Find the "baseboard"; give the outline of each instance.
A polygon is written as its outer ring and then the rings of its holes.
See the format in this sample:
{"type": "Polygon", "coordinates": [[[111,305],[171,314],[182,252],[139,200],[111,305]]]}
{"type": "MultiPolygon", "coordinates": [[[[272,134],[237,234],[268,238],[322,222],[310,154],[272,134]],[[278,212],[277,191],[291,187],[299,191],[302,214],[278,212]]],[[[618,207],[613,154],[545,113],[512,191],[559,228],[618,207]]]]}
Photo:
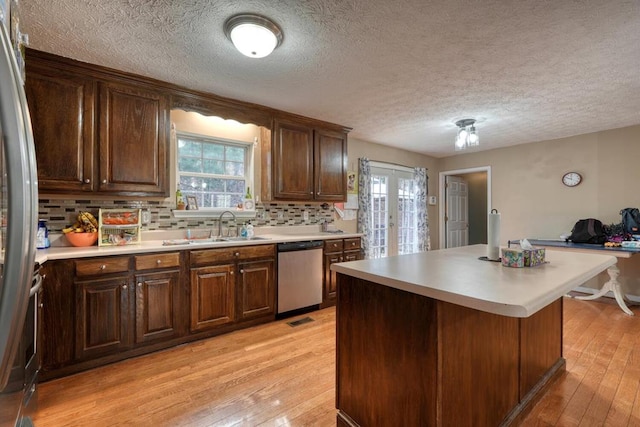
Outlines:
{"type": "MultiPolygon", "coordinates": [[[[579,287],[574,289],[574,291],[589,294],[594,294],[600,291],[599,290],[587,287],[579,287]]],[[[636,303],[640,303],[640,296],[630,295],[627,294],[626,297],[629,300],[636,303]]],[[[611,293],[611,291],[604,295],[604,297],[615,298],[612,291],[611,293]]]]}

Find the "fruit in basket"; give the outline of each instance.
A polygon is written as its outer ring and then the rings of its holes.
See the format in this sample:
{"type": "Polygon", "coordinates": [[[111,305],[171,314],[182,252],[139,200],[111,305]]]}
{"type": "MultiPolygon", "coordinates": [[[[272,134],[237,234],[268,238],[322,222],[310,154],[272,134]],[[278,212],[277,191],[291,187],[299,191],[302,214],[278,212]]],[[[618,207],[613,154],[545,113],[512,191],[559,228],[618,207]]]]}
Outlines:
{"type": "Polygon", "coordinates": [[[75,233],[96,233],[98,228],[98,223],[94,216],[90,213],[81,211],[78,215],[75,223],[71,226],[63,229],[62,231],[64,234],[75,233]]]}

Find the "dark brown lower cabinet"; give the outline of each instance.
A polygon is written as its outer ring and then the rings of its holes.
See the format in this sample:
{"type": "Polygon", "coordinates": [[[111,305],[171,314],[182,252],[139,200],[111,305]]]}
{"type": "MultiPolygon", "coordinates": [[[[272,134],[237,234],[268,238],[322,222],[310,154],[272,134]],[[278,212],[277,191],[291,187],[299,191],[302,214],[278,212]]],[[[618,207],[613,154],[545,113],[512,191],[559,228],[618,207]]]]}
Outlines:
{"type": "Polygon", "coordinates": [[[331,265],[335,263],[360,260],[363,259],[361,247],[361,237],[354,238],[326,240],[324,244],[324,261],[323,265],[324,271],[324,276],[323,299],[322,308],[335,305],[337,293],[337,282],[336,273],[331,270],[331,265]]]}
{"type": "Polygon", "coordinates": [[[130,280],[128,276],[114,278],[75,282],[76,292],[76,357],[80,359],[101,356],[120,351],[131,345],[129,320],[130,316],[130,280]]]}
{"type": "Polygon", "coordinates": [[[191,268],[191,331],[200,331],[226,324],[235,321],[235,280],[233,263],[208,267],[191,268]]]}
{"type": "Polygon", "coordinates": [[[239,263],[239,288],[241,291],[240,300],[242,301],[240,318],[243,320],[276,313],[275,312],[274,260],[271,260],[261,261],[245,262],[239,263]]]}
{"type": "Polygon", "coordinates": [[[135,274],[136,285],[135,292],[135,343],[145,343],[177,336],[179,331],[178,322],[179,322],[177,305],[179,288],[180,274],[179,270],[171,270],[157,273],[135,274]]]}
{"type": "Polygon", "coordinates": [[[42,379],[47,380],[187,342],[274,320],[275,316],[275,244],[224,248],[50,261],[44,264],[42,271],[47,276],[43,290],[43,358],[42,379]]]}

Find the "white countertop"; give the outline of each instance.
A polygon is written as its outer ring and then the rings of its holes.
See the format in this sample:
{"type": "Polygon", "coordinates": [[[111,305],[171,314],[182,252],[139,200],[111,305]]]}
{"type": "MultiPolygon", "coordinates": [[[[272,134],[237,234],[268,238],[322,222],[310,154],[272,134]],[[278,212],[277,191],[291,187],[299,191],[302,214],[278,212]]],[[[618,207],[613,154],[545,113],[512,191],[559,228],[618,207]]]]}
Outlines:
{"type": "Polygon", "coordinates": [[[92,246],[88,247],[54,246],[47,249],[39,249],[36,253],[36,262],[43,263],[49,260],[54,260],[132,254],[150,252],[165,252],[172,251],[259,245],[301,241],[338,239],[360,237],[361,233],[340,233],[320,232],[317,226],[290,226],[288,227],[255,227],[255,236],[264,238],[260,240],[241,240],[218,242],[196,243],[180,245],[163,245],[163,240],[183,239],[186,230],[152,231],[143,233],[141,243],[121,246],[92,246]]]}
{"type": "Polygon", "coordinates": [[[482,261],[477,258],[486,255],[486,244],[377,259],[332,264],[331,269],[340,273],[420,295],[495,314],[512,317],[528,317],[617,262],[616,257],[609,255],[546,251],[546,264],[534,267],[524,268],[503,267],[499,262],[482,261]]]}

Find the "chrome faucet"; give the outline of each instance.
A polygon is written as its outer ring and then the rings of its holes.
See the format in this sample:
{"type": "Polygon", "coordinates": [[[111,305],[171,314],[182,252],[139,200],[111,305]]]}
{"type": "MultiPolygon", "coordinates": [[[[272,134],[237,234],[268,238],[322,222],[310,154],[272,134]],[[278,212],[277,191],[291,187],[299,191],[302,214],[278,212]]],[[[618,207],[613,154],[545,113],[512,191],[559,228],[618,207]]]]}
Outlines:
{"type": "Polygon", "coordinates": [[[222,219],[225,214],[228,213],[233,217],[233,221],[235,222],[236,221],[236,217],[234,213],[230,211],[226,210],[221,213],[218,220],[219,227],[218,228],[218,237],[222,237],[222,219]]]}

